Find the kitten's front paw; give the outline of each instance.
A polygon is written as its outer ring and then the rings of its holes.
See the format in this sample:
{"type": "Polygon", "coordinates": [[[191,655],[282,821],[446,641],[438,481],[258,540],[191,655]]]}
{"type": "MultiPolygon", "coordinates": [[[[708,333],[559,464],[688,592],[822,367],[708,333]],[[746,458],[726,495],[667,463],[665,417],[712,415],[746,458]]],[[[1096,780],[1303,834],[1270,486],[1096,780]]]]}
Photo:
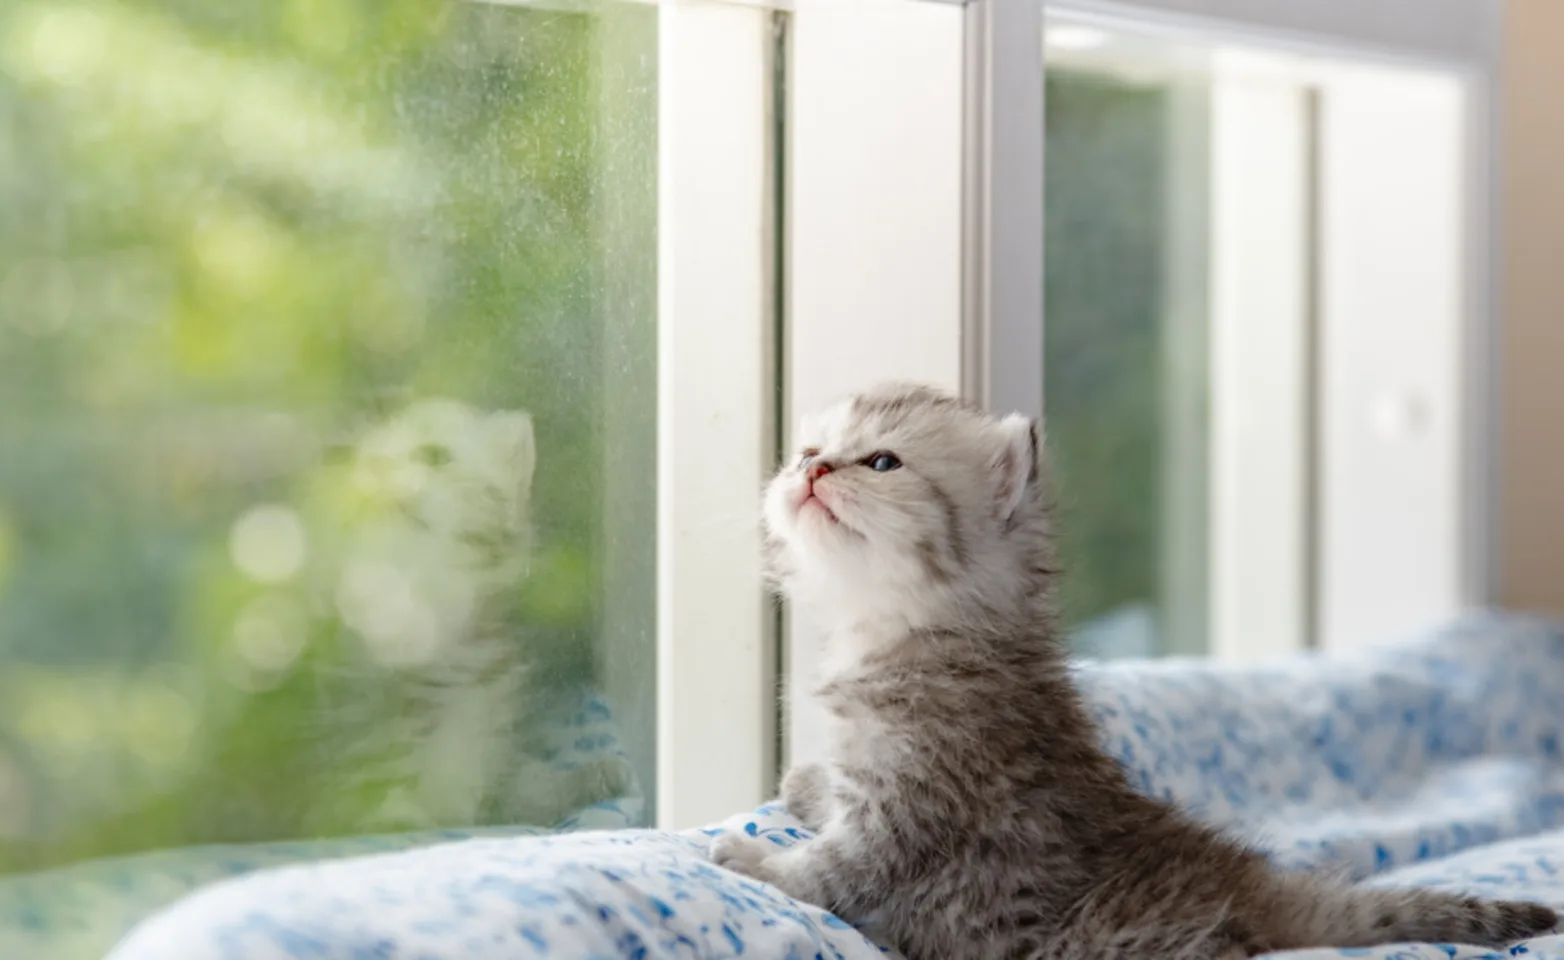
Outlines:
{"type": "Polygon", "coordinates": [[[781,786],[781,798],[788,811],[812,831],[818,832],[827,818],[830,792],[830,785],[826,769],[821,764],[808,764],[791,768],[784,777],[781,786]]]}
{"type": "Polygon", "coordinates": [[[718,866],[763,881],[769,881],[768,873],[765,869],[765,861],[781,849],[767,839],[734,832],[727,832],[720,835],[714,840],[710,852],[711,859],[718,866]]]}

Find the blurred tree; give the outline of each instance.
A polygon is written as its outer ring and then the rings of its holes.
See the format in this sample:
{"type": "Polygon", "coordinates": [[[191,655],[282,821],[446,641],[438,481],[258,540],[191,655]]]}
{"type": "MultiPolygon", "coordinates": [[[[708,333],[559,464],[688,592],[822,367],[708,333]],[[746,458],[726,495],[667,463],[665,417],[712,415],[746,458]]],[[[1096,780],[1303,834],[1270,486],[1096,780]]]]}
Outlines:
{"type": "Polygon", "coordinates": [[[193,839],[256,839],[287,834],[295,824],[280,812],[311,789],[313,757],[299,731],[315,693],[307,675],[277,691],[254,693],[233,685],[222,666],[236,611],[255,590],[229,556],[234,523],[254,504],[296,498],[328,447],[415,396],[450,395],[485,408],[526,408],[535,419],[540,462],[532,499],[540,536],[517,618],[548,651],[547,674],[557,686],[588,681],[599,575],[603,318],[596,283],[600,252],[596,160],[606,150],[655,151],[655,143],[605,143],[596,116],[594,16],[427,0],[37,0],[0,10],[0,665],[0,871],[193,839]]]}

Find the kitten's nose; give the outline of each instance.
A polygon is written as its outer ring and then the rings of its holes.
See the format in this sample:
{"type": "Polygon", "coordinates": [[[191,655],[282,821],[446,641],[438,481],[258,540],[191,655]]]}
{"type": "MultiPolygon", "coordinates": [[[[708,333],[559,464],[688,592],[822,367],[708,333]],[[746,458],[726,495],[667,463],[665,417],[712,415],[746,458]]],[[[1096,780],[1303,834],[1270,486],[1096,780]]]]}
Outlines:
{"type": "Polygon", "coordinates": [[[811,487],[818,478],[833,471],[831,465],[817,458],[809,464],[809,466],[806,471],[806,477],[811,487]]]}

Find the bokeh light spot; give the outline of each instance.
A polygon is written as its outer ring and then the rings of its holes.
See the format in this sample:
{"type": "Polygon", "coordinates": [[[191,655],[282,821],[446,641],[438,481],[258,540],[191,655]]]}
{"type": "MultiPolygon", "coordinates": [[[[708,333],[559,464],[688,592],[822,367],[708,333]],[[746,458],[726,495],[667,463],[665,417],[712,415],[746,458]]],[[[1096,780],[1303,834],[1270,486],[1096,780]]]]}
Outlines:
{"type": "Polygon", "coordinates": [[[35,9],[32,22],[22,24],[17,31],[20,49],[17,54],[10,57],[23,72],[60,85],[72,85],[85,81],[101,65],[107,46],[109,26],[98,12],[88,7],[76,5],[40,6],[35,9]]]}
{"type": "Polygon", "coordinates": [[[190,745],[197,724],[198,710],[190,698],[173,686],[155,679],[147,679],[132,684],[126,692],[122,733],[130,750],[145,762],[160,767],[174,767],[183,759],[190,745]]]}
{"type": "Polygon", "coordinates": [[[252,600],[242,608],[235,621],[232,634],[233,651],[241,663],[259,684],[266,685],[281,676],[294,664],[306,645],[310,621],[307,610],[296,599],[284,594],[267,594],[252,600]]]}
{"type": "Polygon", "coordinates": [[[230,538],[230,553],[235,566],[248,577],[261,583],[275,583],[285,581],[297,574],[302,567],[306,556],[307,546],[304,526],[294,509],[281,505],[269,504],[252,507],[234,524],[230,538]]]}

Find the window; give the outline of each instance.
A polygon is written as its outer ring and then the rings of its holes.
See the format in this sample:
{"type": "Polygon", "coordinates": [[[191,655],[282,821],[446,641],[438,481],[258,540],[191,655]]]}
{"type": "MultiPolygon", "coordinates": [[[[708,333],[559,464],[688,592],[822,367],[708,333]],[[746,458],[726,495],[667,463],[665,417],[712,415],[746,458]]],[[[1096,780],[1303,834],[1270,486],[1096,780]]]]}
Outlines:
{"type": "Polygon", "coordinates": [[[1468,500],[1462,468],[1467,392],[1462,371],[1470,277],[1461,248],[1467,225],[1465,80],[1458,69],[1272,43],[1258,36],[1054,15],[1047,31],[1044,401],[1059,489],[1064,604],[1079,650],[1099,657],[1191,653],[1245,658],[1313,646],[1351,646],[1385,639],[1453,614],[1467,600],[1468,500]]]}
{"type": "Polygon", "coordinates": [[[1419,18],[1389,17],[1390,0],[1255,1],[929,0],[286,0],[30,0],[0,16],[0,873],[165,846],[400,831],[702,825],[771,795],[778,768],[815,750],[813,719],[778,715],[777,676],[806,677],[817,655],[815,631],[763,597],[755,500],[797,415],[880,378],[920,379],[1001,408],[1046,414],[1060,488],[1067,614],[1081,651],[1107,656],[1196,653],[1227,657],[1374,642],[1479,598],[1485,537],[1481,461],[1485,198],[1485,25],[1473,4],[1426,3],[1419,18]]]}
{"type": "Polygon", "coordinates": [[[762,799],[771,773],[767,618],[746,511],[773,456],[777,144],[772,14],[757,6],[285,3],[74,0],[13,5],[0,19],[0,689],[0,874],[158,847],[474,827],[553,829],[701,821],[762,799]],[[713,478],[701,463],[712,443],[728,450],[729,469],[713,478]],[[693,599],[711,585],[722,598],[695,612],[693,599]],[[704,508],[735,519],[716,529],[704,508]]]}

